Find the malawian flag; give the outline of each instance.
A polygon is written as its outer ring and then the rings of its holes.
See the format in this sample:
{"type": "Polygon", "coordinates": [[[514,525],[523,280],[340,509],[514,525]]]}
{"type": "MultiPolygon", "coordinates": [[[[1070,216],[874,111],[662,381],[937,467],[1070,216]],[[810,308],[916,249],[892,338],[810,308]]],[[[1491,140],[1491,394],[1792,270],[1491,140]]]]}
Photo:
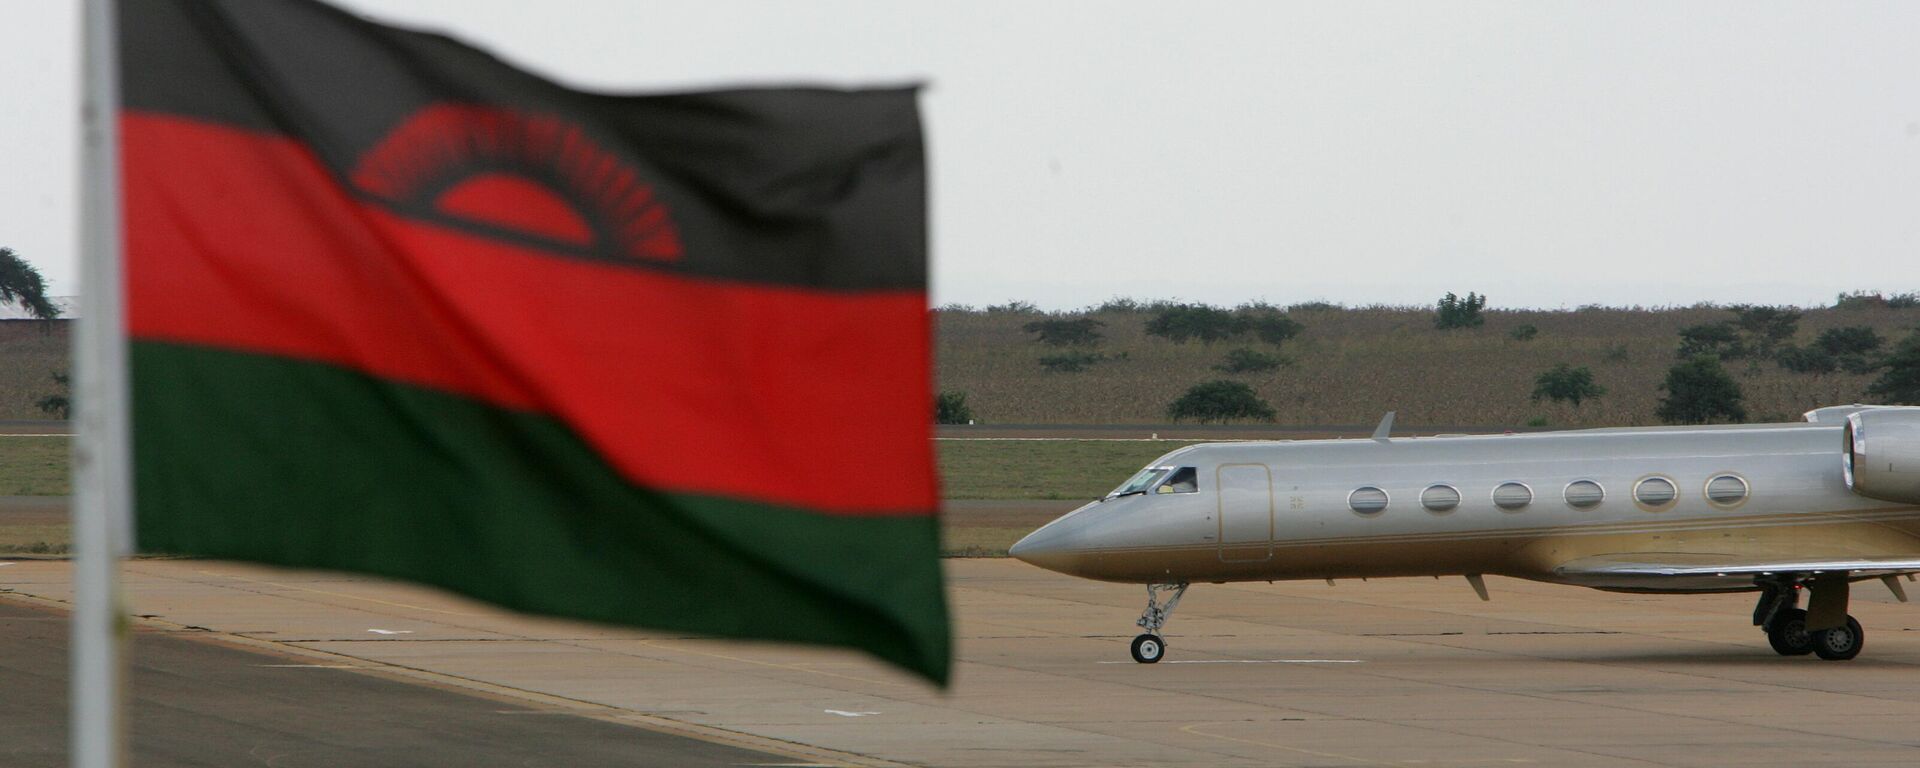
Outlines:
{"type": "Polygon", "coordinates": [[[925,171],[914,90],[776,89],[619,98],[565,89],[445,37],[384,27],[309,0],[131,0],[120,3],[123,168],[138,546],[141,550],[357,571],[425,582],[525,611],[696,633],[853,646],[942,682],[949,668],[949,639],[937,551],[925,267],[925,171]]]}

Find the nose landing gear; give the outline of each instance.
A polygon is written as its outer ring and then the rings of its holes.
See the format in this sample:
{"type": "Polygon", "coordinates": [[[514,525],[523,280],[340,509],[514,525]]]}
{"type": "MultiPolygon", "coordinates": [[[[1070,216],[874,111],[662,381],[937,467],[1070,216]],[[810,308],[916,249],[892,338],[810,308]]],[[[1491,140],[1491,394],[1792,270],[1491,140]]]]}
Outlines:
{"type": "Polygon", "coordinates": [[[1132,641],[1130,650],[1133,659],[1138,663],[1149,664],[1159,661],[1164,654],[1165,648],[1163,640],[1154,634],[1140,634],[1132,641]]]}
{"type": "Polygon", "coordinates": [[[1170,617],[1189,586],[1187,581],[1168,584],[1147,584],[1149,602],[1136,624],[1147,631],[1133,639],[1130,649],[1132,657],[1136,662],[1146,664],[1157,663],[1164,655],[1167,646],[1159,633],[1170,617]],[[1172,594],[1162,606],[1158,601],[1162,590],[1172,590],[1172,594]]]}

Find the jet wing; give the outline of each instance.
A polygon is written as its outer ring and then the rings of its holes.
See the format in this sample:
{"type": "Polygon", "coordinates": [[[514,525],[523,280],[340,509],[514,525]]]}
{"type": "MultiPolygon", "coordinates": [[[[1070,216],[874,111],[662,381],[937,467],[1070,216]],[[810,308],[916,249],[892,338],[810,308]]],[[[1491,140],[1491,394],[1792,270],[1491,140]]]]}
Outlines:
{"type": "Polygon", "coordinates": [[[1920,572],[1920,556],[1801,558],[1773,558],[1731,555],[1679,553],[1622,553],[1581,558],[1560,564],[1552,571],[1559,581],[1603,589],[1657,592],[1716,591],[1751,588],[1758,579],[1786,576],[1808,578],[1844,573],[1851,579],[1874,578],[1920,572]]]}

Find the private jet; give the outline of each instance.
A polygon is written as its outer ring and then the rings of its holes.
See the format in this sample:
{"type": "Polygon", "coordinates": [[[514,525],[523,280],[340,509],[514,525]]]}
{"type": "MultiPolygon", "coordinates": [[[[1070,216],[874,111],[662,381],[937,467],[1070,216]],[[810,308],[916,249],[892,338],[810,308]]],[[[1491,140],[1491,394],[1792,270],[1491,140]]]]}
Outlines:
{"type": "Polygon", "coordinates": [[[1865,632],[1848,611],[1850,584],[1878,578],[1901,602],[1907,599],[1900,577],[1920,572],[1920,407],[1849,405],[1810,410],[1804,423],[1597,429],[1537,433],[1394,438],[1389,412],[1370,438],[1197,444],[1167,453],[1108,494],[1032,532],[1009,549],[1012,556],[1042,568],[1084,578],[1146,585],[1148,600],[1130,649],[1135,662],[1157,663],[1167,651],[1162,631],[1190,583],[1462,575],[1485,601],[1485,574],[1635,593],[1759,592],[1752,618],[1777,653],[1847,661],[1862,652],[1865,632]]]}

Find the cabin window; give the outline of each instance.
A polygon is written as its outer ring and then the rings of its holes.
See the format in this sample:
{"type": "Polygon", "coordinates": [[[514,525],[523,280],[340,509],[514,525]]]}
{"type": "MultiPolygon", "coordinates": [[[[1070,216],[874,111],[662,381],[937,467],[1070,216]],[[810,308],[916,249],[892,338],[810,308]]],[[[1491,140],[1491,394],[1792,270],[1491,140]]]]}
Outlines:
{"type": "Polygon", "coordinates": [[[1450,485],[1442,484],[1435,484],[1425,489],[1421,496],[1421,504],[1430,511],[1438,513],[1451,511],[1459,505],[1461,498],[1459,491],[1450,485]]]}
{"type": "Polygon", "coordinates": [[[1168,468],[1160,467],[1151,467],[1142,470],[1108,495],[1112,497],[1136,493],[1144,493],[1169,472],[1168,468]]]}
{"type": "Polygon", "coordinates": [[[1357,489],[1350,494],[1348,499],[1350,508],[1355,512],[1364,515],[1378,514],[1388,506],[1389,496],[1385,491],[1376,487],[1368,486],[1357,489]]]}
{"type": "Polygon", "coordinates": [[[1181,467],[1173,471],[1164,482],[1157,487],[1156,493],[1194,493],[1198,491],[1196,467],[1181,467]]]}
{"type": "Polygon", "coordinates": [[[1640,504],[1650,508],[1663,508],[1673,503],[1677,497],[1677,490],[1671,481],[1661,477],[1650,477],[1640,481],[1635,485],[1634,492],[1635,500],[1640,504]]]}
{"type": "Polygon", "coordinates": [[[1604,500],[1605,494],[1604,490],[1598,483],[1588,480],[1580,480],[1569,484],[1566,488],[1564,494],[1566,503],[1576,508],[1589,509],[1597,506],[1604,500]]]}
{"type": "Polygon", "coordinates": [[[1746,500],[1750,490],[1746,481],[1737,475],[1723,474],[1712,478],[1707,484],[1705,490],[1708,501],[1716,506],[1725,507],[1737,506],[1746,500]]]}
{"type": "Polygon", "coordinates": [[[1527,485],[1516,482],[1509,482],[1500,485],[1493,491],[1493,500],[1495,505],[1501,509],[1509,511],[1514,511],[1522,509],[1529,505],[1533,499],[1533,492],[1527,485]]]}

